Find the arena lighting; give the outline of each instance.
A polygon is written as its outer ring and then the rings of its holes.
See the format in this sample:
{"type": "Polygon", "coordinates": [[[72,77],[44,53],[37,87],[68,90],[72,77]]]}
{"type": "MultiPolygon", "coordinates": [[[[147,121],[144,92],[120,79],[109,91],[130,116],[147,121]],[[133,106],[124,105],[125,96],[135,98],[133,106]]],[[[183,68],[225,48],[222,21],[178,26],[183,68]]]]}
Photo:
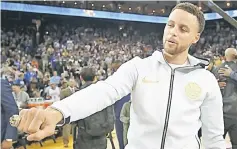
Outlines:
{"type": "Polygon", "coordinates": [[[105,6],[106,5],[101,6],[104,8],[105,6]]]}
{"type": "Polygon", "coordinates": [[[120,6],[117,8],[121,9],[121,6],[120,6]]]}
{"type": "Polygon", "coordinates": [[[203,9],[201,8],[203,7],[199,6],[199,10],[203,9]]]}
{"type": "Polygon", "coordinates": [[[77,2],[76,2],[73,4],[77,5],[77,2]]]}
{"type": "Polygon", "coordinates": [[[64,3],[65,3],[65,1],[61,2],[64,3]]]}
{"type": "Polygon", "coordinates": [[[230,2],[228,2],[226,3],[227,7],[230,7],[230,2]]]}
{"type": "MultiPolygon", "coordinates": [[[[128,21],[146,22],[151,23],[163,23],[161,24],[167,23],[168,19],[167,17],[157,16],[150,16],[146,15],[134,14],[114,12],[109,12],[94,10],[90,10],[71,8],[60,7],[50,6],[37,5],[29,4],[16,3],[6,2],[1,2],[1,10],[12,11],[36,13],[46,14],[59,15],[71,16],[86,17],[95,18],[106,19],[110,19],[128,21]]],[[[205,13],[204,16],[206,20],[213,20],[222,19],[223,17],[217,13],[205,13]]],[[[237,17],[237,10],[231,10],[229,11],[225,11],[225,13],[229,15],[231,17],[237,17]]]]}
{"type": "Polygon", "coordinates": [[[131,10],[131,7],[129,7],[129,10],[131,10]]]}
{"type": "Polygon", "coordinates": [[[161,12],[164,13],[165,13],[165,9],[161,9],[161,12]]]}
{"type": "Polygon", "coordinates": [[[91,5],[94,6],[93,2],[91,5]]]}
{"type": "Polygon", "coordinates": [[[155,11],[156,10],[153,10],[153,14],[155,11]]]}

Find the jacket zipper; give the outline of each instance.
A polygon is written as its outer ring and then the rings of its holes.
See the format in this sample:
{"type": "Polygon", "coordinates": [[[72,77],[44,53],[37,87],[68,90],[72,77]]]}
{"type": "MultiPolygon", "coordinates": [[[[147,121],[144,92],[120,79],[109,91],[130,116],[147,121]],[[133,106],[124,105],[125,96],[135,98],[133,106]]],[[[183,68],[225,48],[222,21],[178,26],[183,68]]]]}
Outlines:
{"type": "Polygon", "coordinates": [[[195,137],[199,146],[199,149],[201,149],[201,145],[200,141],[196,135],[195,137]]]}
{"type": "Polygon", "coordinates": [[[175,71],[176,69],[189,68],[193,68],[193,66],[187,66],[183,67],[178,67],[174,69],[173,70],[170,66],[171,70],[171,77],[170,82],[169,93],[167,106],[166,113],[165,121],[162,137],[160,149],[164,149],[165,145],[165,143],[167,132],[169,120],[171,105],[172,99],[173,87],[174,77],[175,71]]]}
{"type": "Polygon", "coordinates": [[[169,91],[168,101],[167,105],[166,114],[164,127],[163,131],[161,144],[160,149],[164,149],[165,143],[167,132],[169,119],[171,106],[172,99],[173,85],[174,79],[175,69],[171,69],[171,77],[169,91]]]}

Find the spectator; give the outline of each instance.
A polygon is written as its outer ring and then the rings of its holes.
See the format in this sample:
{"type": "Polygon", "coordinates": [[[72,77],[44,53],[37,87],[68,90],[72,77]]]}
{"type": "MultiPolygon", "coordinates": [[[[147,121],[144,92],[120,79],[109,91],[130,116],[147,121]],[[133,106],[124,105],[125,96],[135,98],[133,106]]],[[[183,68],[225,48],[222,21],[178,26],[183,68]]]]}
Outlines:
{"type": "Polygon", "coordinates": [[[60,83],[60,78],[57,74],[57,71],[53,71],[53,76],[50,78],[54,80],[57,85],[60,83]]]}
{"type": "Polygon", "coordinates": [[[237,85],[236,81],[229,77],[230,74],[226,74],[226,69],[228,70],[230,69],[236,71],[237,71],[237,65],[235,62],[236,57],[237,53],[237,50],[233,48],[227,48],[225,52],[226,61],[217,69],[218,74],[216,74],[219,80],[219,84],[222,91],[223,103],[224,119],[225,129],[224,138],[228,132],[232,145],[232,147],[235,148],[237,147],[237,130],[232,128],[237,128],[237,116],[236,118],[237,112],[237,85]]]}
{"type": "Polygon", "coordinates": [[[127,136],[128,128],[129,130],[130,120],[130,113],[131,99],[129,102],[125,103],[121,111],[120,118],[120,119],[123,123],[123,138],[124,146],[126,146],[128,142],[127,136]]]}
{"type": "MultiPolygon", "coordinates": [[[[60,96],[61,100],[62,100],[67,97],[71,95],[75,92],[75,82],[74,80],[70,80],[68,84],[68,87],[62,90],[61,91],[60,96]]],[[[67,124],[63,126],[63,139],[64,147],[68,147],[69,141],[69,136],[72,128],[70,124],[67,124]]]]}
{"type": "Polygon", "coordinates": [[[48,100],[52,100],[54,102],[60,101],[60,89],[57,85],[57,82],[59,81],[52,79],[50,79],[50,84],[49,82],[50,86],[46,95],[46,99],[48,100]]]}
{"type": "Polygon", "coordinates": [[[27,94],[26,92],[21,90],[22,83],[21,85],[19,81],[14,81],[12,85],[13,95],[18,107],[19,108],[23,109],[28,108],[28,104],[29,98],[28,92],[27,94]]]}

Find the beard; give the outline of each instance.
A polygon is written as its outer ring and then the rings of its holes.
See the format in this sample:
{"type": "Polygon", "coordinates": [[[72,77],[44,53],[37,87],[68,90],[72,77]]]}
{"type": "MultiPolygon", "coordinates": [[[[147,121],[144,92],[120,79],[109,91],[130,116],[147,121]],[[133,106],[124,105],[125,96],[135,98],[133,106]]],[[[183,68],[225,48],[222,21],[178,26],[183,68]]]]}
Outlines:
{"type": "Polygon", "coordinates": [[[170,43],[165,42],[164,45],[164,51],[171,56],[179,55],[180,54],[187,50],[188,47],[184,46],[180,46],[179,48],[178,44],[170,45],[168,44],[170,43]]]}

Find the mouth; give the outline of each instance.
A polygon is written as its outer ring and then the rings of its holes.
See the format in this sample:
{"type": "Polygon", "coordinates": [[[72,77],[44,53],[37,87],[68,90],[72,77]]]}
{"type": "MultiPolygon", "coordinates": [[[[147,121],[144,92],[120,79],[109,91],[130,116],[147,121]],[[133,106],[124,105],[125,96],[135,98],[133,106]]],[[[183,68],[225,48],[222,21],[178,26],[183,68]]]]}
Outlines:
{"type": "Polygon", "coordinates": [[[166,41],[169,43],[172,44],[176,44],[178,43],[174,40],[172,39],[170,39],[166,41]]]}

